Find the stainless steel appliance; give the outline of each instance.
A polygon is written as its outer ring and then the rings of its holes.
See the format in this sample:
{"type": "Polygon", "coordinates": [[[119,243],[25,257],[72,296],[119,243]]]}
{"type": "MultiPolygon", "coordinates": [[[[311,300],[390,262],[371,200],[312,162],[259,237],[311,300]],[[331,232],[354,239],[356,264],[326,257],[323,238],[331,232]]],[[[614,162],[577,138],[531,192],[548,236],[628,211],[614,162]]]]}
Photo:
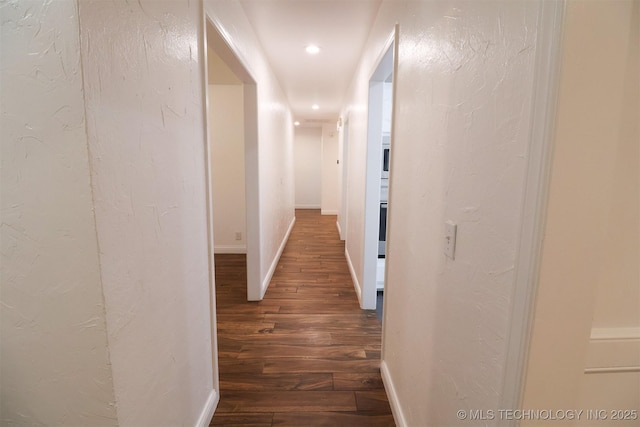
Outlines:
{"type": "Polygon", "coordinates": [[[389,179],[390,154],[390,136],[385,134],[382,138],[382,162],[381,179],[389,179]]]}
{"type": "Polygon", "coordinates": [[[384,258],[386,254],[386,236],[387,214],[388,193],[389,185],[390,153],[390,135],[385,133],[382,137],[382,164],[380,188],[380,211],[379,230],[378,253],[378,258],[384,258]]]}
{"type": "Polygon", "coordinates": [[[387,203],[380,203],[380,216],[379,231],[378,254],[378,258],[384,258],[386,253],[386,235],[387,213],[387,203]]]}

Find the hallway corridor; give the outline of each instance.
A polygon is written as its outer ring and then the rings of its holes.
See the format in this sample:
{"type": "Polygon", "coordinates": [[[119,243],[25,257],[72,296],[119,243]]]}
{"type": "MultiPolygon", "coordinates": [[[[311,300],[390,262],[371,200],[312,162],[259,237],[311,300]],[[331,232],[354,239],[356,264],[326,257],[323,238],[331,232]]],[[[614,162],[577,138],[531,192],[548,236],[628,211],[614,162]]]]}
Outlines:
{"type": "Polygon", "coordinates": [[[393,419],[379,372],[381,326],[374,311],[362,311],[359,307],[344,255],[344,243],[339,240],[334,216],[321,216],[319,210],[296,210],[297,220],[263,301],[258,303],[246,301],[246,268],[244,255],[215,255],[220,382],[221,398],[211,425],[292,426],[394,426],[393,419]]]}

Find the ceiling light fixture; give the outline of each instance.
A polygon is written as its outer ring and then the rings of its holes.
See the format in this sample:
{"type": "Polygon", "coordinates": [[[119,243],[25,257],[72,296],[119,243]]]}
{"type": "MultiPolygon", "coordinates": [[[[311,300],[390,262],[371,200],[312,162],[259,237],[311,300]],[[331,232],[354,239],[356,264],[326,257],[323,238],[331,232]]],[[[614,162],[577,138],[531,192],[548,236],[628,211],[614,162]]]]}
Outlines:
{"type": "Polygon", "coordinates": [[[295,126],[299,126],[300,124],[300,122],[299,121],[295,121],[294,124],[295,126]]]}
{"type": "Polygon", "coordinates": [[[318,110],[320,108],[318,104],[313,104],[311,108],[314,110],[318,110]]]}
{"type": "Polygon", "coordinates": [[[320,52],[320,48],[318,46],[314,45],[308,45],[305,49],[308,54],[314,55],[319,53],[320,52]]]}

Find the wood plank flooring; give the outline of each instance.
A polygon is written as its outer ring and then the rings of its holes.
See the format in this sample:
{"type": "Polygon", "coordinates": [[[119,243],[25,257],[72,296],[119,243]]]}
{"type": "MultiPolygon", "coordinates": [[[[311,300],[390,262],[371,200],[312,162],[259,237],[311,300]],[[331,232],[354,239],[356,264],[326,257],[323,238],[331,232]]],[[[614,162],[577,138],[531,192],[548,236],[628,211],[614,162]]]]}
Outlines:
{"type": "Polygon", "coordinates": [[[336,216],[321,216],[319,210],[297,210],[295,226],[262,302],[246,302],[246,264],[244,255],[215,255],[219,362],[221,398],[211,424],[212,426],[395,426],[379,372],[381,327],[374,311],[360,310],[344,255],[344,244],[339,239],[335,224],[336,216]]]}

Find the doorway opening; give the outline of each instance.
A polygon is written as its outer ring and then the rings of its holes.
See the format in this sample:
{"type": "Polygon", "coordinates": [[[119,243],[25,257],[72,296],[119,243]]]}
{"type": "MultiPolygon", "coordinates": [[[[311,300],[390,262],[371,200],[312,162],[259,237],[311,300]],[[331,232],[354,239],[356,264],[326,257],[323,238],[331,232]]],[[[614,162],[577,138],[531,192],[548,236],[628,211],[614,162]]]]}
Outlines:
{"type": "Polygon", "coordinates": [[[207,83],[206,88],[208,180],[209,202],[209,223],[212,234],[210,241],[212,254],[246,253],[247,287],[247,300],[260,300],[260,288],[259,201],[257,144],[257,87],[254,79],[208,15],[206,21],[206,41],[207,83]]]}
{"type": "Polygon", "coordinates": [[[387,43],[386,49],[369,81],[366,176],[365,189],[364,247],[362,302],[362,309],[376,309],[378,305],[382,305],[387,263],[387,222],[389,207],[390,164],[392,149],[392,128],[394,61],[394,50],[395,30],[387,43]]]}

